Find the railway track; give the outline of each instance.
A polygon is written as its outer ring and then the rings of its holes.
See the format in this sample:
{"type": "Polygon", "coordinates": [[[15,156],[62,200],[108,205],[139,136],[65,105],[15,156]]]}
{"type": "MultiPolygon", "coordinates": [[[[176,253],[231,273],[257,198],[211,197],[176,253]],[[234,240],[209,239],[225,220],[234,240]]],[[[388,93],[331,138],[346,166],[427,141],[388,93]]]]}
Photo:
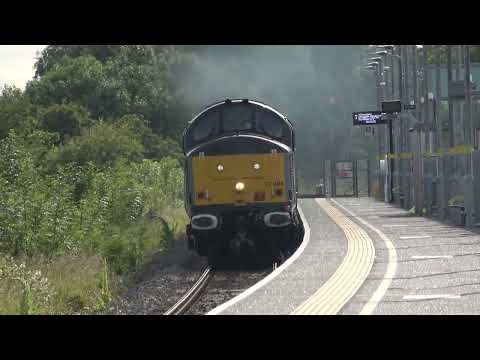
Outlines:
{"type": "Polygon", "coordinates": [[[213,275],[213,271],[211,267],[206,267],[198,279],[192,287],[186,292],[184,296],[177,301],[173,306],[164,313],[164,315],[181,315],[185,313],[192,305],[198,298],[206,287],[209,281],[213,275]]]}
{"type": "Polygon", "coordinates": [[[168,310],[163,315],[201,315],[205,314],[217,306],[229,300],[256,283],[269,274],[271,270],[247,271],[214,271],[211,267],[207,267],[200,276],[193,286],[168,310]]]}

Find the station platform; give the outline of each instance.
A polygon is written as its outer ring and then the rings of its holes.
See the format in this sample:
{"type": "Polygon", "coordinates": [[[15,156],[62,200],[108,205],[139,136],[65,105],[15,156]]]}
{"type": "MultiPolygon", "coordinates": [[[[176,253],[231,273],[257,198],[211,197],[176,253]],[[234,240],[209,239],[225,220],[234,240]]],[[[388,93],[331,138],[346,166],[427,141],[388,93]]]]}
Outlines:
{"type": "Polygon", "coordinates": [[[480,234],[464,228],[451,226],[431,219],[411,215],[403,209],[368,198],[341,198],[337,199],[303,199],[298,202],[306,229],[304,241],[296,253],[265,279],[235,298],[213,310],[209,314],[234,315],[245,314],[258,315],[263,314],[324,315],[349,314],[477,314],[480,308],[480,234]]]}

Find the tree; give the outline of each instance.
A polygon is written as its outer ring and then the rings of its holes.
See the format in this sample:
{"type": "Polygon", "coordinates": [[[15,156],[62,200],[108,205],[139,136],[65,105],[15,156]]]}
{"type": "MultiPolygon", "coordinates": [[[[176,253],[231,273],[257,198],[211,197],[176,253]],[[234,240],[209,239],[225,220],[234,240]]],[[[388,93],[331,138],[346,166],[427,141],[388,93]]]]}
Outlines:
{"type": "Polygon", "coordinates": [[[1,92],[0,99],[0,139],[6,137],[10,129],[14,128],[31,127],[34,122],[35,124],[35,109],[28,97],[23,94],[21,90],[13,86],[4,86],[1,92]]]}
{"type": "Polygon", "coordinates": [[[185,105],[175,100],[174,87],[175,78],[171,75],[181,60],[178,51],[173,47],[165,46],[161,47],[138,45],[107,47],[102,53],[102,48],[88,48],[61,46],[49,47],[41,59],[43,65],[42,75],[27,84],[26,92],[34,103],[45,107],[55,104],[75,104],[84,107],[91,115],[92,119],[115,119],[130,114],[142,115],[149,123],[155,132],[164,136],[178,137],[184,124],[182,111],[185,105]]]}
{"type": "Polygon", "coordinates": [[[41,77],[51,70],[65,61],[69,58],[73,58],[88,55],[92,56],[99,61],[103,63],[116,54],[122,46],[120,45],[48,45],[42,52],[35,65],[35,78],[37,79],[41,77]]]}
{"type": "Polygon", "coordinates": [[[90,162],[100,166],[107,166],[111,165],[121,158],[131,162],[139,161],[144,158],[144,149],[138,134],[129,127],[123,124],[116,124],[100,121],[91,127],[82,131],[82,135],[71,139],[65,145],[61,146],[53,151],[50,156],[50,166],[64,165],[70,163],[76,165],[84,165],[90,162]]]}
{"type": "Polygon", "coordinates": [[[86,126],[90,125],[91,121],[88,113],[83,107],[73,104],[61,104],[59,105],[55,104],[46,108],[43,112],[41,116],[42,125],[44,129],[50,132],[55,132],[60,134],[60,139],[63,140],[65,136],[70,137],[80,135],[81,129],[86,126]]]}
{"type": "Polygon", "coordinates": [[[113,116],[119,115],[121,104],[115,80],[107,77],[105,71],[103,64],[92,56],[82,56],[75,58],[68,58],[64,62],[48,72],[40,79],[30,81],[27,85],[25,92],[31,98],[33,103],[42,106],[49,106],[55,104],[72,103],[85,107],[94,118],[113,116]]]}

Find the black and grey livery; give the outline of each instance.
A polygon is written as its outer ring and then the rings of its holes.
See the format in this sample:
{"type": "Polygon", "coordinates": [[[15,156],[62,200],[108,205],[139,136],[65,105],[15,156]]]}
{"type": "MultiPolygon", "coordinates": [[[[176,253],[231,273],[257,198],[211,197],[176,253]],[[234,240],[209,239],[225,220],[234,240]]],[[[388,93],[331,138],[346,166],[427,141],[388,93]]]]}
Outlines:
{"type": "MultiPolygon", "coordinates": [[[[227,99],[209,106],[188,123],[183,136],[183,149],[186,157],[185,166],[185,208],[192,222],[187,227],[189,246],[203,256],[208,256],[210,261],[215,263],[227,253],[236,253],[238,249],[254,248],[257,253],[269,253],[277,261],[297,247],[303,236],[303,229],[297,208],[297,187],[295,169],[295,133],[292,123],[278,111],[263,103],[246,99],[232,100],[227,99]],[[284,160],[282,167],[282,188],[276,189],[283,195],[269,202],[257,196],[258,190],[252,200],[238,205],[233,197],[230,201],[217,202],[213,198],[211,203],[199,202],[199,191],[196,187],[200,181],[206,174],[194,174],[193,163],[201,158],[213,157],[228,160],[230,155],[243,155],[242,159],[255,159],[259,156],[273,153],[281,155],[284,160]]],[[[249,186],[249,176],[239,171],[234,176],[249,186]]],[[[257,189],[268,193],[270,188],[257,189]]],[[[220,184],[225,187],[225,181],[220,184]]]]}

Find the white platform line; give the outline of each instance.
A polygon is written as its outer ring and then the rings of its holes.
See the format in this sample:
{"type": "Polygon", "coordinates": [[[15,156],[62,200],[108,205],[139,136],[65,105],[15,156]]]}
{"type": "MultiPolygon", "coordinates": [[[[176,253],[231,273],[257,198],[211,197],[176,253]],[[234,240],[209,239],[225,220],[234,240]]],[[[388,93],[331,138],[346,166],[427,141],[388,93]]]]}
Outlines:
{"type": "Polygon", "coordinates": [[[403,296],[403,300],[410,300],[414,301],[423,300],[446,299],[460,299],[461,297],[460,295],[446,294],[434,294],[430,295],[407,295],[403,296]]]}
{"type": "Polygon", "coordinates": [[[415,235],[411,236],[401,236],[398,238],[403,239],[420,239],[431,238],[431,236],[429,235],[415,235]]]}
{"type": "Polygon", "coordinates": [[[230,300],[218,306],[205,315],[216,315],[251,295],[256,291],[265,286],[279,275],[293,263],[301,255],[308,244],[310,239],[310,228],[308,223],[302,211],[300,206],[298,204],[298,210],[302,220],[304,227],[304,238],[301,245],[299,247],[284,263],[271,273],[260,281],[254,285],[230,300]]]}
{"type": "Polygon", "coordinates": [[[420,255],[416,256],[412,256],[412,259],[434,259],[449,258],[453,258],[453,256],[451,255],[420,255]]]}
{"type": "Polygon", "coordinates": [[[381,231],[361,218],[351,211],[347,209],[336,201],[332,199],[334,203],[380,236],[380,238],[384,241],[385,245],[388,250],[388,262],[386,271],[380,284],[372,296],[359,313],[361,315],[368,315],[372,314],[376,307],[383,297],[388,289],[396,273],[397,265],[397,254],[394,246],[391,240],[381,231]]]}

